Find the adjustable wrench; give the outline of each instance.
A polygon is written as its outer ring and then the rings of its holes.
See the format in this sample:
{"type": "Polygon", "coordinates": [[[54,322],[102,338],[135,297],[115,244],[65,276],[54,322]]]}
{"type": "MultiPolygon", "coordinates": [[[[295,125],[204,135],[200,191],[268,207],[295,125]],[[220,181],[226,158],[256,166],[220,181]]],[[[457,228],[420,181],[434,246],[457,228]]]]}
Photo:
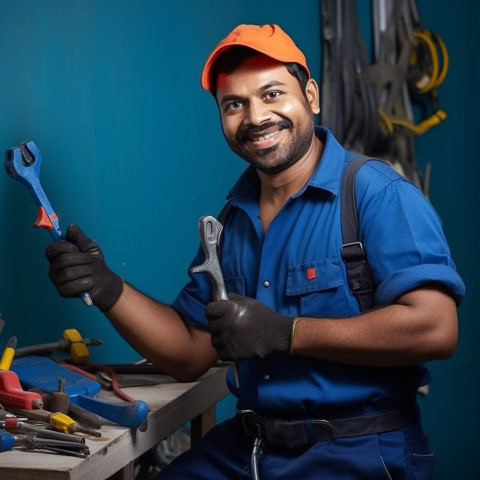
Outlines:
{"type": "MultiPolygon", "coordinates": [[[[191,273],[204,273],[208,274],[212,284],[213,293],[215,300],[228,300],[228,295],[226,289],[220,264],[218,257],[217,250],[223,228],[222,224],[214,216],[202,216],[198,222],[198,228],[203,251],[205,256],[205,262],[201,265],[191,268],[191,273]]],[[[231,364],[237,390],[239,387],[239,379],[237,366],[234,361],[231,364]]]]}
{"type": "MultiPolygon", "coordinates": [[[[19,181],[25,185],[30,192],[37,207],[37,218],[34,224],[35,227],[43,227],[47,229],[54,241],[62,240],[63,236],[59,224],[58,216],[53,209],[40,183],[40,169],[42,161],[42,157],[40,151],[33,141],[28,141],[6,151],[5,168],[10,177],[19,181]]],[[[82,293],[81,296],[84,302],[87,306],[91,306],[92,302],[88,293],[82,293]]]]}

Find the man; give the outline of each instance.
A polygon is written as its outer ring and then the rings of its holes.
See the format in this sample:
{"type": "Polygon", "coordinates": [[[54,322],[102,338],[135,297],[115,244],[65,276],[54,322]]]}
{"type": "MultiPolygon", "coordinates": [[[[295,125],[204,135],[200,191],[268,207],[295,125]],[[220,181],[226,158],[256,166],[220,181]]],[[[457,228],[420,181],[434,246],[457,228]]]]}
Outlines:
{"type": "MultiPolygon", "coordinates": [[[[423,362],[451,357],[457,345],[457,307],[465,291],[462,281],[457,274],[436,213],[418,189],[382,162],[370,161],[361,167],[356,178],[356,200],[361,236],[376,286],[374,308],[362,314],[356,299],[350,292],[340,250],[342,244],[339,195],[343,170],[356,155],[343,149],[327,129],[314,126],[314,117],[319,111],[319,89],[308,68],[304,55],[277,25],[240,25],[215,47],[205,65],[200,83],[212,93],[218,105],[223,133],[231,149],[250,164],[230,193],[230,208],[225,220],[221,262],[230,300],[214,301],[207,275],[194,275],[172,305],[160,304],[124,282],[106,266],[101,249],[75,225],[68,228],[66,241],[49,245],[45,253],[50,262],[50,277],[61,295],[69,298],[87,290],[95,304],[136,350],[181,381],[195,380],[219,359],[238,363],[239,387],[229,372],[229,387],[238,398],[238,415],[214,428],[201,442],[166,468],[159,477],[167,479],[225,479],[243,478],[282,479],[430,479],[434,459],[422,430],[415,398],[418,387],[429,380],[423,362]]],[[[200,250],[191,265],[200,265],[204,259],[200,250]]]]}

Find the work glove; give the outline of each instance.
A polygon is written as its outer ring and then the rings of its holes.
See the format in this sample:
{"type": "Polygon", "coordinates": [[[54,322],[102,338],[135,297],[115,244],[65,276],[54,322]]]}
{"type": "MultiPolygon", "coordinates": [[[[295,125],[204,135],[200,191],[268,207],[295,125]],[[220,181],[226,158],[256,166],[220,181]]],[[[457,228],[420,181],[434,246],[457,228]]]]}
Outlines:
{"type": "Polygon", "coordinates": [[[229,300],[221,300],[210,303],[206,306],[206,316],[209,321],[208,329],[212,336],[211,340],[213,347],[217,350],[219,358],[224,361],[235,361],[257,357],[262,358],[274,352],[290,353],[292,330],[295,317],[279,314],[253,298],[245,297],[235,294],[231,294],[229,300]]]}
{"type": "Polygon", "coordinates": [[[45,254],[50,264],[49,271],[49,277],[61,296],[67,298],[75,297],[84,292],[88,292],[94,305],[104,312],[110,308],[122,294],[123,288],[123,280],[108,268],[105,263],[103,253],[95,241],[86,237],[82,230],[76,225],[72,224],[68,227],[64,240],[49,244],[45,250],[45,254]]]}

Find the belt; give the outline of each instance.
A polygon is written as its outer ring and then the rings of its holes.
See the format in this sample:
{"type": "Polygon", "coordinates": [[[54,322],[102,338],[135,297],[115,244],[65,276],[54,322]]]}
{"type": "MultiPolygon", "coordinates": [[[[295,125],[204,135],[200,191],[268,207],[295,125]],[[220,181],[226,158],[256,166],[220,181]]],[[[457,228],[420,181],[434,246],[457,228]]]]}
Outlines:
{"type": "Polygon", "coordinates": [[[268,445],[275,448],[292,448],[303,447],[320,442],[329,442],[335,439],[382,433],[397,430],[417,422],[416,408],[412,404],[409,407],[395,409],[377,414],[368,415],[337,419],[316,419],[286,420],[261,416],[250,410],[237,410],[237,414],[245,430],[256,438],[260,438],[268,445]]]}

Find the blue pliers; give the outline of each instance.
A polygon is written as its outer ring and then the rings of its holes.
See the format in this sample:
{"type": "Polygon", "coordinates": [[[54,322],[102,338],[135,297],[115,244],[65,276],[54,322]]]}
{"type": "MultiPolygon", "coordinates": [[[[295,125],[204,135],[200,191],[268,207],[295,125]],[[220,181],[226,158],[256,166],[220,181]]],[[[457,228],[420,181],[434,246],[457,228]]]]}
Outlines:
{"type": "MultiPolygon", "coordinates": [[[[60,228],[58,216],[53,209],[41,185],[40,178],[40,169],[42,161],[42,157],[39,149],[33,141],[28,141],[7,150],[5,161],[5,169],[10,177],[19,181],[25,185],[30,192],[37,207],[37,218],[34,224],[35,227],[43,227],[48,230],[54,241],[58,241],[63,239],[63,235],[60,228]]],[[[81,294],[82,299],[87,306],[92,306],[92,300],[87,292],[81,294]]]]}

